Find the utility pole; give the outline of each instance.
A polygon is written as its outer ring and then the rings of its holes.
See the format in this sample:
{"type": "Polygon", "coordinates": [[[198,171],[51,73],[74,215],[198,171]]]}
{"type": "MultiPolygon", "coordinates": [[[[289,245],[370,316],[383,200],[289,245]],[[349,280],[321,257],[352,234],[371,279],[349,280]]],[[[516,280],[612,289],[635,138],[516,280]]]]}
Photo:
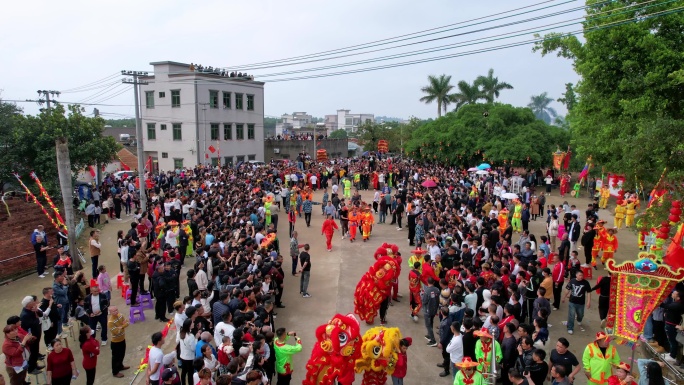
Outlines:
{"type": "Polygon", "coordinates": [[[122,80],[122,83],[127,84],[133,84],[134,88],[135,107],[136,129],[136,138],[138,165],[139,188],[140,202],[143,214],[147,211],[146,180],[143,141],[143,133],[140,115],[139,94],[139,85],[143,85],[150,84],[146,81],[137,79],[141,76],[148,76],[148,72],[138,71],[122,70],[121,73],[124,76],[130,76],[133,78],[126,78],[122,80]]]}
{"type": "MultiPolygon", "coordinates": [[[[68,244],[70,250],[75,250],[76,246],[75,219],[73,206],[71,200],[73,192],[72,175],[68,144],[68,137],[66,132],[61,132],[61,136],[55,136],[56,159],[62,202],[64,209],[65,219],[68,235],[68,244]]],[[[48,115],[48,122],[50,122],[49,117],[51,114],[51,104],[54,98],[59,97],[60,92],[52,90],[38,90],[39,99],[35,101],[41,105],[46,102],[47,109],[43,111],[48,115]]],[[[72,251],[73,256],[72,261],[74,270],[82,270],[81,260],[76,257],[76,253],[72,251]]]]}

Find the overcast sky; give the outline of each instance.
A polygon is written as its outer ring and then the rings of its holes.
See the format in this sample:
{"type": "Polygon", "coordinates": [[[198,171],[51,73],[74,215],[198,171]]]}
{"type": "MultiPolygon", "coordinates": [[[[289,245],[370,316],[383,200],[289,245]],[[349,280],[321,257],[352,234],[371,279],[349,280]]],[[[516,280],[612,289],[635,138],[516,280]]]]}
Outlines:
{"type": "MultiPolygon", "coordinates": [[[[544,0],[501,0],[477,1],[433,0],[418,2],[414,0],[358,0],[336,1],[307,0],[197,1],[152,0],[82,1],[63,0],[59,1],[7,1],[0,15],[0,52],[4,52],[0,63],[2,99],[35,99],[37,89],[67,90],[101,80],[124,69],[151,71],[150,62],[167,60],[233,68],[240,65],[283,59],[351,46],[457,23],[543,2],[544,0]]],[[[340,76],[281,82],[267,81],[294,75],[258,77],[263,75],[374,58],[498,35],[523,35],[507,39],[405,58],[295,75],[300,76],[364,68],[463,52],[531,39],[534,31],[548,24],[561,23],[548,27],[555,31],[576,31],[580,26],[561,27],[584,15],[582,10],[507,27],[388,50],[332,60],[246,71],[265,81],[265,114],[277,116],[295,111],[305,111],[319,117],[343,108],[357,112],[406,118],[413,116],[424,118],[436,117],[436,106],[419,102],[428,75],[449,74],[454,85],[460,80],[471,81],[491,68],[499,79],[511,83],[516,89],[502,92],[500,101],[517,106],[526,106],[531,96],[546,92],[555,99],[564,91],[564,83],[578,81],[568,60],[533,53],[529,45],[414,65],[340,76]]],[[[98,101],[112,106],[97,106],[104,113],[134,116],[132,88],[115,85],[120,76],[95,85],[113,85],[77,93],[64,93],[60,99],[67,102],[98,101]]],[[[458,25],[459,29],[406,41],[402,44],[485,28],[584,6],[584,1],[553,0],[515,13],[548,7],[548,9],[473,26],[458,25]]],[[[20,103],[27,113],[37,113],[36,104],[20,103]]],[[[555,101],[552,106],[564,114],[566,109],[555,101]]],[[[373,49],[392,47],[384,44],[373,49]]]]}

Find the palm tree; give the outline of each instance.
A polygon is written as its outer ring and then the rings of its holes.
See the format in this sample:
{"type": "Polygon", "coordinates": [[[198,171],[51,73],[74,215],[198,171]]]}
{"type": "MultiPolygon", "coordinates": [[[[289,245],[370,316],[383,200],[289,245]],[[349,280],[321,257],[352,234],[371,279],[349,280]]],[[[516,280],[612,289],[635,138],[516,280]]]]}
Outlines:
{"type": "Polygon", "coordinates": [[[513,89],[513,86],[505,82],[499,82],[498,78],[493,76],[493,69],[489,69],[487,76],[479,76],[475,81],[475,85],[479,86],[484,95],[485,100],[489,103],[492,103],[495,99],[499,97],[501,90],[508,89],[513,89]]]}
{"type": "Polygon", "coordinates": [[[551,124],[552,120],[558,115],[554,108],[550,107],[549,108],[549,104],[555,100],[547,96],[547,92],[543,92],[541,95],[531,96],[531,100],[527,107],[531,109],[536,117],[540,120],[544,121],[548,124],[551,124]]]}
{"type": "Polygon", "coordinates": [[[421,89],[421,91],[428,95],[421,98],[420,101],[428,104],[436,101],[438,105],[438,117],[442,117],[442,108],[446,114],[448,104],[452,103],[452,98],[449,92],[454,88],[450,83],[451,77],[443,74],[438,77],[432,76],[433,75],[428,76],[429,85],[421,89]]]}
{"type": "Polygon", "coordinates": [[[461,107],[467,104],[476,104],[479,99],[484,99],[484,95],[480,89],[476,84],[472,84],[472,85],[465,81],[462,80],[457,83],[458,92],[452,95],[452,100],[456,105],[455,111],[461,107]]]}

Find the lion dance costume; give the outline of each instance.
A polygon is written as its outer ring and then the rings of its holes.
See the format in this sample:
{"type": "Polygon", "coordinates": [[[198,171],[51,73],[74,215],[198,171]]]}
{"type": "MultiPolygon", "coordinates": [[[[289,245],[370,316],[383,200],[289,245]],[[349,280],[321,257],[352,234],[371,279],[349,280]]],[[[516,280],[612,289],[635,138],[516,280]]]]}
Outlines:
{"type": "Polygon", "coordinates": [[[370,329],[363,335],[361,351],[361,358],[356,361],[355,370],[358,373],[364,372],[363,376],[362,385],[382,385],[386,383],[387,376],[393,374],[398,358],[398,354],[400,349],[401,331],[397,328],[374,327],[370,329]]]}
{"type": "Polygon", "coordinates": [[[355,378],[354,365],[361,356],[361,349],[362,343],[359,326],[359,322],[353,314],[336,314],[328,323],[320,326],[316,330],[316,343],[313,348],[310,358],[306,365],[306,376],[302,385],[333,385],[336,381],[342,385],[351,385],[355,378]]]}
{"type": "Polygon", "coordinates": [[[375,256],[376,261],[363,276],[357,285],[354,296],[354,312],[363,320],[372,325],[381,303],[391,294],[391,290],[395,280],[400,276],[400,262],[395,257],[398,250],[398,246],[385,243],[376,250],[375,256]]]}

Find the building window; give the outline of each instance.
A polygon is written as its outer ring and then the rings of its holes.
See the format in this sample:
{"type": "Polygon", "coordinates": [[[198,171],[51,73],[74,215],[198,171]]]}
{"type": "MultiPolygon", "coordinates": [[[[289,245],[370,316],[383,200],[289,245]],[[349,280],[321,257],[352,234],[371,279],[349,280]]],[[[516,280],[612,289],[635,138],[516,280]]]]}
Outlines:
{"type": "Polygon", "coordinates": [[[247,95],[247,110],[252,111],[254,110],[254,95],[247,95]]]}
{"type": "Polygon", "coordinates": [[[161,124],[160,126],[160,130],[167,130],[167,125],[165,124],[161,124]]]}
{"type": "Polygon", "coordinates": [[[210,95],[210,108],[214,109],[218,108],[219,99],[218,98],[219,96],[218,91],[212,90],[209,91],[210,95]]]}
{"type": "Polygon", "coordinates": [[[147,91],[145,92],[146,108],[150,109],[154,108],[154,91],[147,91]]]}
{"type": "Polygon", "coordinates": [[[219,160],[219,158],[217,157],[212,157],[211,160],[212,166],[214,167],[218,166],[219,160]]]}
{"type": "Polygon", "coordinates": [[[166,152],[162,152],[161,155],[161,157],[165,159],[168,158],[168,153],[166,152]]]}
{"type": "Polygon", "coordinates": [[[248,161],[251,161],[256,160],[256,155],[248,155],[248,161]]]}
{"type": "Polygon", "coordinates": [[[233,163],[233,157],[231,156],[226,156],[228,157],[224,157],[224,166],[232,167],[233,163]]]}
{"type": "Polygon", "coordinates": [[[165,98],[165,92],[159,92],[159,98],[165,98]]]}
{"type": "Polygon", "coordinates": [[[224,140],[232,140],[232,124],[228,123],[229,124],[224,124],[224,140]]]}
{"type": "Polygon", "coordinates": [[[353,125],[353,118],[346,118],[345,121],[345,125],[349,126],[353,125]]]}
{"type": "Polygon", "coordinates": [[[230,109],[231,107],[231,92],[223,92],[223,108],[226,109],[230,109]]]}
{"type": "Polygon", "coordinates": [[[210,133],[211,139],[212,141],[219,140],[219,124],[217,123],[211,123],[210,126],[210,133]]]}
{"type": "Polygon", "coordinates": [[[236,93],[235,96],[235,108],[239,110],[242,110],[243,108],[243,94],[240,94],[236,93]]]}
{"type": "Polygon", "coordinates": [[[247,131],[248,139],[250,140],[254,140],[255,138],[255,125],[253,124],[249,124],[247,125],[248,133],[247,131]]]}
{"type": "Polygon", "coordinates": [[[173,159],[174,163],[174,169],[182,169],[183,167],[183,159],[181,158],[175,158],[173,159]]]}
{"type": "Polygon", "coordinates": [[[242,124],[236,124],[236,139],[239,140],[243,140],[244,138],[244,125],[242,124]]]}
{"type": "Polygon", "coordinates": [[[182,139],[182,135],[181,124],[179,123],[174,123],[173,125],[172,123],[173,135],[173,140],[176,141],[181,141],[182,139]]]}
{"type": "Polygon", "coordinates": [[[171,93],[171,103],[172,107],[180,107],[181,103],[180,90],[172,90],[171,93]]]}
{"type": "Polygon", "coordinates": [[[148,140],[156,140],[156,130],[155,123],[148,123],[147,126],[147,134],[148,140]]]}
{"type": "Polygon", "coordinates": [[[244,162],[245,158],[244,156],[236,156],[236,161],[237,163],[244,162]]]}

